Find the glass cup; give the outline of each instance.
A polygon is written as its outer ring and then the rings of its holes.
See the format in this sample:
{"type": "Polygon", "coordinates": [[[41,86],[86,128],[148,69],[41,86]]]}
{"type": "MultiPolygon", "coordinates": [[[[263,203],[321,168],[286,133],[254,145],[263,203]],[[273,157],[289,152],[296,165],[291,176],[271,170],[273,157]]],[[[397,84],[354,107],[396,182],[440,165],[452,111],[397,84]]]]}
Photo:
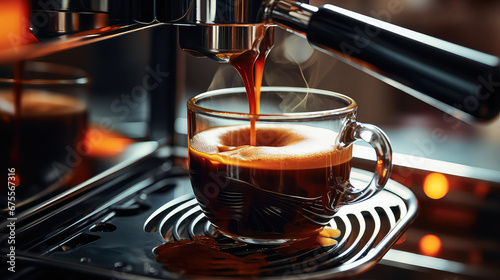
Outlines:
{"type": "Polygon", "coordinates": [[[77,164],[77,160],[84,148],[84,135],[87,124],[87,102],[89,87],[89,79],[87,74],[82,70],[63,65],[41,62],[24,62],[15,65],[13,69],[1,69],[0,76],[0,133],[2,137],[0,141],[0,163],[2,170],[13,169],[17,179],[16,198],[31,197],[51,186],[61,185],[69,179],[73,170],[77,164]]]}
{"type": "Polygon", "coordinates": [[[354,100],[344,95],[324,90],[287,87],[262,87],[260,115],[252,115],[242,112],[248,112],[248,102],[244,88],[232,88],[210,91],[194,97],[188,101],[189,172],[194,194],[205,215],[215,228],[228,237],[249,243],[262,244],[279,244],[311,237],[328,224],[340,207],[363,201],[373,196],[384,187],[390,175],[392,167],[392,154],[390,142],[384,132],[375,126],[356,121],[357,104],[354,100]],[[369,185],[363,188],[354,187],[349,181],[351,167],[353,143],[358,140],[366,141],[375,149],[377,157],[376,171],[369,185]],[[255,145],[250,145],[253,137],[255,145]]]}

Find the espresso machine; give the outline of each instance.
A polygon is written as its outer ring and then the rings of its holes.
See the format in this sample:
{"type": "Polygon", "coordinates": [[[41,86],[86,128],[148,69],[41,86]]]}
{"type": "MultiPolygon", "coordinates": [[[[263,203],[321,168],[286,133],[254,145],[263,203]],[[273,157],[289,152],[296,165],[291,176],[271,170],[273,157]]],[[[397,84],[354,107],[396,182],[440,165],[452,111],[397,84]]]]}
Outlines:
{"type": "MultiPolygon", "coordinates": [[[[342,213],[334,221],[343,232],[336,247],[282,256],[268,251],[270,262],[262,268],[251,270],[225,267],[209,275],[186,274],[183,269],[158,261],[153,249],[167,241],[176,241],[213,233],[193,202],[187,169],[185,124],[177,115],[185,106],[186,79],[192,80],[189,63],[202,56],[202,64],[217,65],[259,47],[263,25],[288,31],[304,38],[333,61],[342,61],[411,97],[437,108],[445,114],[450,125],[492,121],[500,113],[500,65],[497,57],[413,31],[330,4],[316,6],[312,1],[270,0],[174,0],[38,1],[32,0],[0,12],[0,16],[15,13],[29,33],[6,32],[9,43],[0,51],[1,73],[13,72],[19,62],[28,66],[43,63],[70,65],[85,72],[89,80],[86,107],[88,111],[87,150],[66,149],[62,160],[72,176],[23,189],[22,181],[15,193],[15,203],[6,205],[11,193],[2,194],[3,202],[0,247],[3,263],[8,264],[0,273],[3,279],[38,279],[48,277],[68,279],[166,279],[234,277],[332,279],[336,278],[371,279],[495,279],[500,273],[495,265],[500,259],[499,226],[492,223],[499,214],[500,175],[496,167],[484,168],[426,158],[426,152],[442,142],[423,139],[420,154],[395,154],[392,185],[375,203],[365,205],[352,213],[342,213]],[[441,174],[454,192],[440,200],[430,199],[423,187],[432,174],[441,174]],[[438,236],[438,241],[421,241],[438,236]],[[431,252],[437,245],[439,252],[431,252]]],[[[355,177],[362,182],[366,179],[365,170],[373,170],[374,160],[363,146],[354,155],[355,177]]],[[[256,252],[263,252],[261,248],[248,246],[230,251],[241,258],[256,252]]],[[[203,259],[179,254],[179,259],[204,267],[203,259]]]]}

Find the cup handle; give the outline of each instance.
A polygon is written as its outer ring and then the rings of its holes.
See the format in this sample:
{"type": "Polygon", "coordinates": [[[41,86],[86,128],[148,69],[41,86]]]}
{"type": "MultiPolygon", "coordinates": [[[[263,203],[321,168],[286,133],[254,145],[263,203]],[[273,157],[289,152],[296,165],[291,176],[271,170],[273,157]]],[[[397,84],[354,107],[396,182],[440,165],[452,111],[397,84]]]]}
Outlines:
{"type": "Polygon", "coordinates": [[[358,140],[362,140],[370,144],[376,150],[377,161],[374,176],[366,188],[356,188],[349,184],[341,202],[342,205],[357,203],[365,200],[371,197],[381,190],[383,189],[389,178],[392,170],[392,150],[390,142],[386,134],[381,129],[374,125],[361,123],[350,119],[340,136],[340,144],[347,146],[358,140]]]}

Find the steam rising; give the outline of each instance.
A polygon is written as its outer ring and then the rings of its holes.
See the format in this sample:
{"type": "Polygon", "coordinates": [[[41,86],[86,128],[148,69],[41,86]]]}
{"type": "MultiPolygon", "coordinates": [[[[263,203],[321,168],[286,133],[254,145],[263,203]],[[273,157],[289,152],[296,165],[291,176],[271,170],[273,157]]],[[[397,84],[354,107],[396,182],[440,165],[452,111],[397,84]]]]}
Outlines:
{"type": "Polygon", "coordinates": [[[283,113],[293,113],[313,111],[322,110],[318,108],[325,107],[322,101],[317,99],[314,95],[307,93],[291,93],[286,94],[279,94],[283,100],[279,106],[283,111],[283,113]]]}
{"type": "MultiPolygon", "coordinates": [[[[287,86],[307,88],[315,88],[325,77],[335,65],[336,60],[329,58],[325,59],[325,55],[313,49],[305,39],[279,29],[275,29],[275,46],[268,56],[264,72],[263,85],[276,86],[287,86]]],[[[280,107],[284,113],[299,112],[314,110],[317,106],[319,101],[315,100],[313,95],[301,93],[295,93],[293,94],[282,94],[283,101],[281,102],[280,107]]],[[[222,64],[216,72],[208,90],[213,90],[223,88],[243,86],[242,79],[234,68],[230,65],[226,64],[222,64]]]]}

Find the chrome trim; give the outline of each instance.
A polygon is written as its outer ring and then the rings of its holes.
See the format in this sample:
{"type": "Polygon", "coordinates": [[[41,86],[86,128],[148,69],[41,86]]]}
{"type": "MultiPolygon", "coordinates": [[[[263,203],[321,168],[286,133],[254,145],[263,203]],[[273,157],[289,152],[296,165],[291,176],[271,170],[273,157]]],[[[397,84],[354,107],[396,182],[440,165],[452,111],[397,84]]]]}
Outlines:
{"type": "MultiPolygon", "coordinates": [[[[410,156],[399,153],[393,153],[393,161],[394,171],[401,167],[415,170],[440,173],[464,178],[468,178],[500,183],[500,172],[494,170],[455,163],[421,157],[411,156],[413,160],[409,160],[410,156]]],[[[375,161],[372,149],[373,148],[354,144],[353,154],[353,158],[369,161],[375,161]]]]}
{"type": "Polygon", "coordinates": [[[232,24],[228,25],[204,24],[198,24],[196,25],[183,25],[179,26],[179,44],[182,49],[194,56],[206,56],[220,62],[228,62],[231,56],[240,54],[249,50],[255,49],[266,31],[266,27],[261,24],[232,24]]]}
{"type": "MultiPolygon", "coordinates": [[[[159,146],[156,141],[150,141],[146,142],[142,142],[131,145],[124,153],[130,155],[126,159],[105,171],[74,187],[39,204],[16,215],[18,220],[22,220],[32,215],[49,208],[68,197],[74,196],[83,190],[91,189],[107,178],[115,174],[136,163],[140,160],[150,155],[157,150],[159,146]]],[[[20,202],[17,207],[22,205],[20,202]]],[[[0,224],[4,225],[8,222],[0,224]]],[[[110,205],[109,202],[105,205],[110,205]]],[[[130,190],[126,191],[130,193],[130,190]]]]}
{"type": "Polygon", "coordinates": [[[27,60],[41,57],[55,53],[90,44],[121,36],[150,28],[154,28],[162,25],[157,23],[148,25],[138,24],[111,26],[89,31],[77,33],[72,35],[63,35],[56,40],[56,39],[45,42],[20,46],[13,49],[0,50],[0,64],[23,60],[27,60]]]}
{"type": "Polygon", "coordinates": [[[496,279],[495,275],[498,271],[489,270],[482,267],[481,268],[457,262],[413,253],[392,249],[390,249],[380,262],[381,264],[399,267],[406,269],[419,271],[428,270],[434,270],[453,273],[461,275],[476,277],[496,279]]]}
{"type": "Polygon", "coordinates": [[[317,7],[296,1],[286,0],[281,0],[279,1],[270,1],[277,3],[272,4],[272,7],[268,8],[266,12],[266,16],[275,24],[297,34],[305,36],[307,31],[308,26],[311,18],[314,13],[318,11],[317,7]]]}

